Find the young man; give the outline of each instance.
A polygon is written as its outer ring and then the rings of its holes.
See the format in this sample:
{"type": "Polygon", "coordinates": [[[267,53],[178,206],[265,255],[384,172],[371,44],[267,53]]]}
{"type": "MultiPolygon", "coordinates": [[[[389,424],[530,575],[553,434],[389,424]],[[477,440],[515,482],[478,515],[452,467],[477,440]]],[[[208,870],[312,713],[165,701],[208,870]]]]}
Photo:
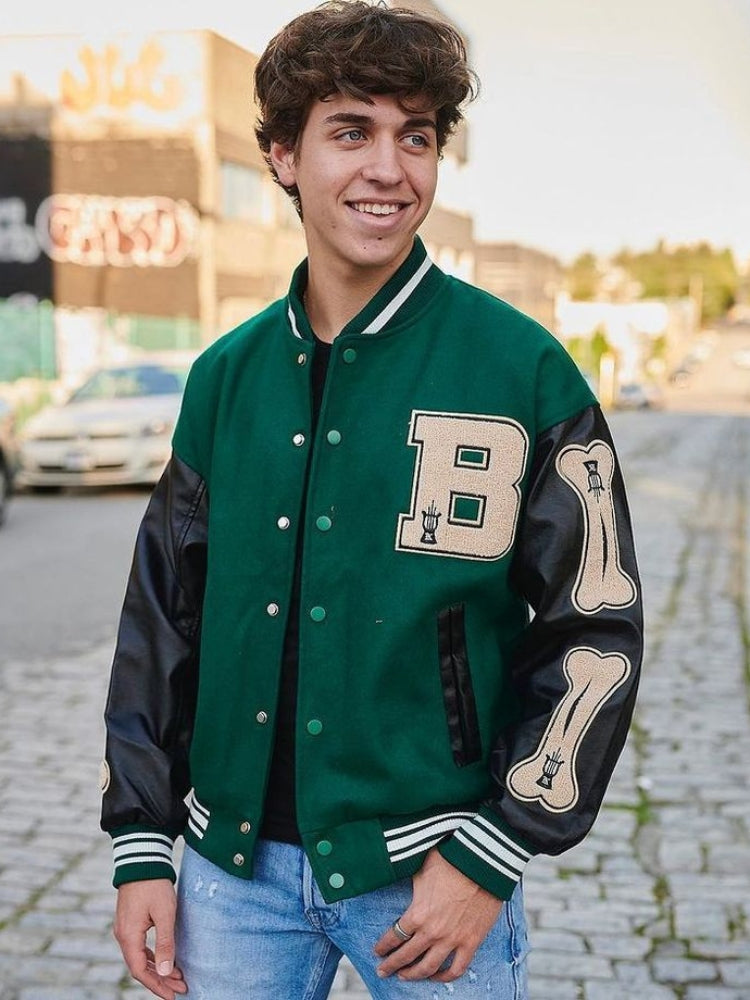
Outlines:
{"type": "Polygon", "coordinates": [[[294,274],[289,295],[211,346],[193,366],[174,440],[174,453],[141,525],[121,622],[106,715],[108,731],[102,826],[114,837],[117,935],[131,973],[160,998],[186,993],[211,1000],[298,1000],[327,997],[339,958],[347,953],[375,998],[432,998],[440,982],[460,998],[524,998],[526,943],[520,880],[525,863],[538,852],[557,854],[581,840],[593,822],[629,726],[640,660],[641,626],[637,572],[623,487],[607,427],[586,384],[556,340],[510,306],[439,271],[415,235],[434,198],[439,155],[474,85],[460,37],[448,26],[407,11],[335,0],[293,20],[270,44],[257,66],[258,140],[275,176],[301,209],[309,256],[294,274]],[[171,845],[181,833],[186,841],[176,901],[171,845]],[[144,940],[155,926],[155,951],[144,940]]]}

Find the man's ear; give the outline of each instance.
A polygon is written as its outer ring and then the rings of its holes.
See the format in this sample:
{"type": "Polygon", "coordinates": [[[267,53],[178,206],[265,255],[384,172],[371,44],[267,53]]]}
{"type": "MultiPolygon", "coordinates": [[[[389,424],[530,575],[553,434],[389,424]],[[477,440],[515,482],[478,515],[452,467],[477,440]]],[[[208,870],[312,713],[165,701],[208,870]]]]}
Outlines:
{"type": "Polygon", "coordinates": [[[285,187],[293,186],[296,182],[295,159],[295,152],[293,147],[273,140],[270,147],[270,155],[271,161],[281,184],[285,187]]]}

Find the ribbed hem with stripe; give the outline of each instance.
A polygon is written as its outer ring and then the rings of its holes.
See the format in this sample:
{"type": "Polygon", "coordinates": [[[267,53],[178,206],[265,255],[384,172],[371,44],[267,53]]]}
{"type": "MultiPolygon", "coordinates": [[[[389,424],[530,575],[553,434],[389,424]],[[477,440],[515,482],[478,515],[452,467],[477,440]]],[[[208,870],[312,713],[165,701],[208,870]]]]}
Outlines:
{"type": "Polygon", "coordinates": [[[459,826],[450,837],[440,843],[438,850],[444,858],[478,884],[501,899],[509,899],[519,881],[527,863],[537,852],[521,839],[488,807],[483,806],[476,815],[459,826]]]}
{"type": "Polygon", "coordinates": [[[139,826],[120,827],[112,833],[114,871],[113,884],[116,888],[128,882],[166,878],[174,883],[176,879],[176,872],[173,861],[174,838],[163,830],[139,826]]]}

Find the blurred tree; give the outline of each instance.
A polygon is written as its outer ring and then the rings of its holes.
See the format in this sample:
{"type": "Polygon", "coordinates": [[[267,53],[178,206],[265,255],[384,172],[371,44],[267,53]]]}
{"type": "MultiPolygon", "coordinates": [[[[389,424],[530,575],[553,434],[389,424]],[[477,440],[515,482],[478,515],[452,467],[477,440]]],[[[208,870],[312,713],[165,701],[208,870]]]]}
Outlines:
{"type": "Polygon", "coordinates": [[[591,369],[594,374],[598,376],[603,355],[616,353],[610,345],[606,335],[606,329],[601,326],[596,329],[590,341],[591,363],[591,369]]]}
{"type": "Polygon", "coordinates": [[[714,249],[707,241],[691,245],[683,245],[668,249],[661,240],[653,250],[637,253],[623,250],[613,260],[641,284],[641,298],[699,297],[701,307],[701,317],[704,322],[711,322],[724,315],[735,301],[740,279],[732,252],[728,249],[714,249]]]}
{"type": "Polygon", "coordinates": [[[597,296],[600,279],[600,274],[596,256],[590,252],[584,252],[577,257],[569,267],[566,273],[566,286],[573,300],[592,300],[597,296]]]}
{"type": "Polygon", "coordinates": [[[605,327],[598,326],[591,336],[574,336],[565,339],[564,344],[565,348],[584,373],[598,379],[602,355],[617,353],[607,339],[605,327]]]}

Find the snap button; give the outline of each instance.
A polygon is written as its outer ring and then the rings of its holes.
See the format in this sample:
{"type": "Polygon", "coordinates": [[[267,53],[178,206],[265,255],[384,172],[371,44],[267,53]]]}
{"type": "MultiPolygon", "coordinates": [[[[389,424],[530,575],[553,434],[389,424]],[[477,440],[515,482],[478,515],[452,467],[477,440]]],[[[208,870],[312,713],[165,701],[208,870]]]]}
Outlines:
{"type": "Polygon", "coordinates": [[[297,364],[301,366],[305,365],[307,361],[307,355],[301,352],[297,357],[297,364]]]}
{"type": "Polygon", "coordinates": [[[339,873],[335,872],[329,877],[328,881],[331,887],[335,889],[339,889],[343,887],[345,883],[345,879],[343,875],[339,873]]]}
{"type": "Polygon", "coordinates": [[[277,527],[281,530],[287,530],[291,524],[290,519],[286,516],[280,516],[277,521],[277,527]]]}
{"type": "Polygon", "coordinates": [[[323,532],[329,531],[332,526],[332,522],[331,518],[325,515],[317,517],[316,524],[317,528],[323,532]]]}
{"type": "Polygon", "coordinates": [[[271,602],[273,603],[269,603],[266,609],[268,615],[272,617],[277,616],[280,610],[278,604],[271,602]]]}
{"type": "Polygon", "coordinates": [[[303,445],[305,441],[305,436],[301,433],[296,433],[292,439],[293,444],[297,447],[299,447],[303,445]]]}
{"type": "Polygon", "coordinates": [[[256,715],[256,720],[260,725],[265,724],[268,720],[268,715],[266,712],[261,710],[256,715]]]}
{"type": "Polygon", "coordinates": [[[343,351],[342,358],[343,356],[343,361],[347,364],[352,364],[356,359],[357,355],[357,351],[353,348],[348,348],[343,351]]]}
{"type": "Polygon", "coordinates": [[[327,436],[328,442],[332,445],[338,445],[341,441],[341,433],[337,430],[333,429],[328,431],[327,436]]]}
{"type": "Polygon", "coordinates": [[[233,863],[238,867],[243,865],[245,860],[243,854],[238,853],[233,856],[233,863]]]}
{"type": "Polygon", "coordinates": [[[317,719],[312,719],[308,721],[306,729],[307,728],[308,734],[316,736],[320,734],[323,729],[323,725],[321,721],[317,719]]]}
{"type": "Polygon", "coordinates": [[[316,850],[319,855],[323,856],[327,856],[331,854],[333,847],[330,841],[324,839],[320,841],[316,844],[316,850]]]}
{"type": "Polygon", "coordinates": [[[311,609],[310,614],[311,619],[315,622],[321,622],[325,619],[326,615],[326,609],[320,606],[316,606],[311,609]]]}
{"type": "Polygon", "coordinates": [[[244,821],[240,824],[239,829],[242,834],[248,834],[252,829],[250,821],[244,821]]]}

